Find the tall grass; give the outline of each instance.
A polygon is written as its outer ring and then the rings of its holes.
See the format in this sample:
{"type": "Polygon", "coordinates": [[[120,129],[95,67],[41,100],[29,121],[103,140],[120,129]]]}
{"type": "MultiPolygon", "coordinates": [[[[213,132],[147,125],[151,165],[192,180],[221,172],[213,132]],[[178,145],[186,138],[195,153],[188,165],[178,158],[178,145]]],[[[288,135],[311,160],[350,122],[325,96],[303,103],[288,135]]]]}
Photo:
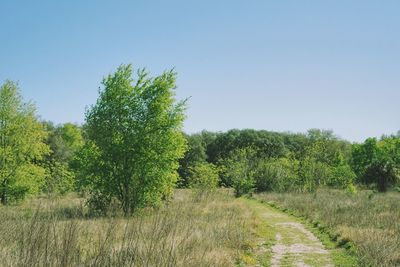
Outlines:
{"type": "Polygon", "coordinates": [[[176,192],[175,199],[170,203],[156,210],[145,210],[128,219],[123,217],[105,218],[90,218],[80,198],[70,198],[55,200],[35,200],[31,203],[16,207],[0,207],[0,266],[234,266],[247,242],[250,225],[254,219],[254,215],[239,201],[235,200],[230,194],[218,192],[194,198],[190,191],[181,190],[176,192]]]}
{"type": "Polygon", "coordinates": [[[284,193],[286,194],[268,193],[260,194],[255,197],[266,201],[272,202],[281,207],[289,209],[293,211],[299,215],[303,215],[316,223],[329,227],[334,237],[338,238],[339,243],[344,244],[348,241],[352,241],[356,246],[360,259],[361,266],[400,266],[400,195],[398,192],[380,193],[375,193],[371,191],[361,191],[356,194],[350,194],[346,192],[337,190],[326,190],[320,190],[315,193],[302,194],[284,193]]]}

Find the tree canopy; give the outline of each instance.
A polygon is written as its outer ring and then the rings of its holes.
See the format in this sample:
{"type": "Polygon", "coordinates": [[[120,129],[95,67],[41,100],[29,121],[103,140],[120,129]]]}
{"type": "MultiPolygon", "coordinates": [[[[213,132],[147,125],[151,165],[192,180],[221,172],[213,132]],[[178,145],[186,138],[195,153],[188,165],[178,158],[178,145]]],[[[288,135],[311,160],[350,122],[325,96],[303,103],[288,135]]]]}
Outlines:
{"type": "Polygon", "coordinates": [[[49,147],[44,142],[46,137],[46,133],[42,125],[37,119],[35,113],[35,106],[31,103],[24,103],[19,91],[17,84],[11,81],[6,81],[0,88],[0,200],[2,204],[7,204],[9,201],[22,199],[26,195],[30,193],[37,193],[40,189],[44,181],[45,175],[45,169],[36,163],[41,160],[49,151],[49,147]]]}
{"type": "Polygon", "coordinates": [[[82,166],[86,167],[85,183],[91,195],[92,204],[103,211],[109,203],[115,201],[121,205],[125,215],[133,212],[136,208],[148,205],[157,205],[164,198],[170,195],[178,179],[177,170],[179,165],[178,160],[183,157],[186,146],[182,131],[182,124],[184,119],[185,101],[176,102],[174,92],[176,85],[176,74],[172,71],[168,71],[152,79],[144,69],[138,71],[134,78],[131,65],[121,65],[116,72],[106,77],[103,81],[103,86],[96,104],[90,107],[86,114],[86,124],[85,128],[88,141],[85,146],[86,151],[82,153],[82,166]]]}

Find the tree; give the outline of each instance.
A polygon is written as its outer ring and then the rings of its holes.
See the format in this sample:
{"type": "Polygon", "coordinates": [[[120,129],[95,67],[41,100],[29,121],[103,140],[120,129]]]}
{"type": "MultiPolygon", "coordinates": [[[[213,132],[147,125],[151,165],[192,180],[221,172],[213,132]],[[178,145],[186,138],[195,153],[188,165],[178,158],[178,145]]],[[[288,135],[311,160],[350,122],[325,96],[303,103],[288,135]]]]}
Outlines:
{"type": "Polygon", "coordinates": [[[16,83],[7,80],[0,88],[0,200],[2,204],[8,204],[9,201],[22,199],[29,193],[33,194],[38,192],[44,180],[45,172],[43,168],[37,164],[49,151],[48,147],[44,142],[46,137],[46,133],[41,123],[39,123],[35,115],[35,106],[31,103],[24,103],[20,94],[16,83]]]}
{"type": "Polygon", "coordinates": [[[73,158],[74,154],[83,146],[84,141],[81,129],[77,125],[70,123],[66,123],[55,127],[53,125],[53,128],[50,132],[48,140],[49,145],[53,153],[52,154],[55,160],[63,162],[70,162],[73,158]]]}
{"type": "Polygon", "coordinates": [[[367,184],[376,184],[378,190],[382,192],[386,191],[388,187],[394,184],[399,180],[400,158],[400,139],[395,137],[388,137],[379,141],[375,138],[369,138],[362,144],[357,144],[353,145],[352,156],[352,166],[360,182],[367,184]]]}
{"type": "Polygon", "coordinates": [[[278,159],[259,159],[257,165],[254,176],[256,183],[256,188],[257,192],[273,191],[276,192],[283,192],[295,190],[298,185],[299,179],[298,173],[299,163],[297,160],[290,158],[280,158],[278,159]]]}
{"type": "Polygon", "coordinates": [[[75,179],[74,161],[75,155],[83,145],[84,141],[80,127],[71,123],[55,126],[50,122],[42,122],[49,133],[46,142],[49,145],[51,152],[46,158],[43,165],[46,167],[46,176],[45,183],[43,187],[43,191],[48,194],[63,194],[74,189],[75,179]]]}
{"type": "Polygon", "coordinates": [[[222,165],[223,173],[222,177],[225,184],[234,188],[236,197],[239,197],[243,195],[251,193],[254,191],[256,183],[254,176],[257,162],[256,161],[256,152],[254,149],[247,147],[249,148],[243,148],[232,151],[227,158],[223,159],[219,164],[222,165]]]}
{"type": "Polygon", "coordinates": [[[134,79],[131,65],[121,65],[114,74],[107,76],[103,81],[103,86],[96,104],[92,106],[86,113],[86,129],[88,141],[84,148],[88,151],[81,153],[87,169],[87,181],[83,182],[91,194],[93,203],[100,204],[100,209],[105,210],[104,206],[115,200],[120,205],[127,216],[136,209],[148,205],[158,205],[161,200],[170,196],[178,178],[177,171],[179,159],[183,157],[186,147],[185,140],[181,130],[184,118],[185,101],[176,102],[174,94],[176,75],[173,71],[166,71],[160,76],[151,79],[145,69],[137,71],[137,75],[134,79]]]}
{"type": "Polygon", "coordinates": [[[217,188],[219,181],[219,175],[218,168],[213,164],[204,162],[202,163],[198,163],[190,167],[189,170],[188,184],[190,188],[192,188],[197,191],[197,195],[202,195],[214,190],[217,188]]]}
{"type": "Polygon", "coordinates": [[[224,133],[218,134],[212,144],[209,145],[207,152],[209,158],[209,162],[216,163],[220,160],[227,157],[232,151],[239,149],[245,149],[250,147],[256,149],[257,155],[259,157],[275,158],[284,156],[287,152],[283,141],[283,135],[275,132],[262,131],[258,131],[250,129],[240,130],[234,129],[224,133]]]}
{"type": "Polygon", "coordinates": [[[185,187],[189,186],[188,181],[190,173],[190,169],[198,164],[206,163],[207,161],[206,149],[202,139],[202,135],[198,134],[194,134],[192,135],[186,136],[188,147],[184,157],[180,161],[180,165],[178,171],[180,176],[179,187],[185,187]]]}

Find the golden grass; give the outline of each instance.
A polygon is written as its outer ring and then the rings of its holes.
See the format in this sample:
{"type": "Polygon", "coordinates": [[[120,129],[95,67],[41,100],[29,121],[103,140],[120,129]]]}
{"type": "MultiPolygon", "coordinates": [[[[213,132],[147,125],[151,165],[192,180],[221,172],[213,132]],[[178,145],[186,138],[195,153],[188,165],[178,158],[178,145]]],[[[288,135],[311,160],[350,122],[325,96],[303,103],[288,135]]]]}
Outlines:
{"type": "Polygon", "coordinates": [[[205,195],[201,199],[193,197],[190,190],[178,190],[173,201],[158,209],[145,210],[127,219],[122,217],[106,218],[90,218],[83,204],[84,200],[71,196],[57,200],[43,199],[34,199],[19,206],[9,207],[0,207],[0,266],[235,266],[243,254],[255,223],[255,216],[242,201],[234,199],[228,191],[221,191],[205,195]]]}
{"type": "Polygon", "coordinates": [[[337,190],[319,190],[317,193],[299,194],[288,193],[284,194],[270,193],[260,194],[256,196],[258,198],[295,212],[298,215],[304,216],[311,220],[317,225],[322,225],[328,227],[333,236],[342,245],[347,246],[347,241],[354,243],[360,260],[360,266],[400,266],[400,195],[398,192],[380,193],[374,193],[371,191],[361,191],[355,195],[345,192],[337,190]]]}

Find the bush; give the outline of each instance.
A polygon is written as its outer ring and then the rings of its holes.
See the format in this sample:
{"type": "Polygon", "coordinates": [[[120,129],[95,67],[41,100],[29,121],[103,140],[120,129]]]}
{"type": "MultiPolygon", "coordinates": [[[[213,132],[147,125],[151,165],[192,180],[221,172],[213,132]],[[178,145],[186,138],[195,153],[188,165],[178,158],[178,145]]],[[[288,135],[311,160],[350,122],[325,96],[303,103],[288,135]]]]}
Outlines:
{"type": "Polygon", "coordinates": [[[189,168],[189,187],[194,189],[202,193],[215,190],[217,188],[219,181],[219,175],[217,167],[215,165],[208,163],[199,163],[189,168]]]}
{"type": "Polygon", "coordinates": [[[345,189],[346,187],[347,189],[349,185],[352,185],[356,177],[355,173],[354,173],[349,165],[346,164],[335,167],[332,167],[332,171],[328,181],[328,185],[332,187],[345,189]]]}
{"type": "Polygon", "coordinates": [[[396,137],[390,137],[388,138],[384,138],[379,141],[374,138],[369,138],[362,144],[357,144],[353,146],[352,153],[352,166],[357,175],[359,182],[369,185],[376,185],[377,189],[382,192],[386,191],[390,186],[394,186],[399,180],[400,158],[400,139],[396,137]]]}
{"type": "Polygon", "coordinates": [[[304,192],[312,192],[316,190],[319,186],[328,184],[326,182],[329,181],[332,173],[330,166],[325,163],[320,162],[313,158],[309,157],[300,162],[299,175],[300,177],[298,190],[304,192]]]}
{"type": "Polygon", "coordinates": [[[298,165],[299,165],[298,161],[285,158],[279,158],[281,159],[262,160],[257,164],[257,168],[255,174],[256,188],[257,192],[273,191],[278,192],[290,191],[293,190],[298,182],[298,165]]]}
{"type": "Polygon", "coordinates": [[[256,164],[256,151],[250,148],[245,148],[243,149],[238,149],[233,151],[229,154],[228,158],[222,161],[224,168],[223,174],[224,180],[234,188],[236,198],[237,197],[254,192],[256,182],[254,178],[254,173],[256,164]]]}

